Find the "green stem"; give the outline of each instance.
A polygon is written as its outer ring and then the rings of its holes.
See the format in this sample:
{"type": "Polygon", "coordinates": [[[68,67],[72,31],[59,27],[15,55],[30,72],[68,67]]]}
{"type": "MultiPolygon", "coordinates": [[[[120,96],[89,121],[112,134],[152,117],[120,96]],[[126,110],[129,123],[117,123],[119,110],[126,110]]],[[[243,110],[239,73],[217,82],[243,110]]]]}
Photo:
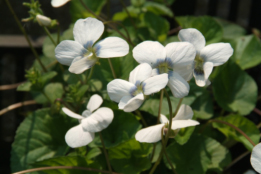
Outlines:
{"type": "Polygon", "coordinates": [[[237,131],[241,134],[254,146],[256,145],[249,137],[249,136],[240,129],[232,124],[229,123],[221,120],[211,120],[208,122],[215,122],[225,124],[229,126],[237,131]]]}
{"type": "Polygon", "coordinates": [[[87,81],[88,82],[91,78],[93,74],[94,68],[95,65],[92,67],[91,68],[87,81]]]}
{"type": "Polygon", "coordinates": [[[49,31],[47,28],[48,27],[43,27],[46,33],[54,45],[57,46],[57,44],[54,40],[49,31]]]}
{"type": "Polygon", "coordinates": [[[16,22],[17,23],[19,28],[22,32],[26,39],[28,43],[30,48],[34,55],[37,60],[42,68],[44,72],[47,72],[47,70],[41,61],[39,57],[39,56],[36,51],[32,45],[32,44],[27,34],[19,20],[14,11],[10,3],[9,4],[9,0],[5,0],[6,3],[16,22]]]}
{"type": "Polygon", "coordinates": [[[125,2],[124,4],[123,0],[120,0],[122,6],[126,12],[128,16],[129,17],[132,24],[135,29],[137,30],[137,28],[133,20],[133,19],[130,14],[127,8],[126,7],[125,2]]]}
{"type": "Polygon", "coordinates": [[[112,174],[112,169],[110,164],[109,159],[105,146],[102,136],[101,132],[99,132],[99,134],[103,148],[105,157],[106,159],[107,165],[111,174],[112,174]]]}
{"type": "MultiPolygon", "coordinates": [[[[165,96],[166,96],[169,108],[169,125],[166,137],[165,138],[166,145],[167,145],[170,133],[171,132],[172,120],[173,116],[172,118],[172,106],[170,98],[166,90],[164,88],[165,96]]],[[[175,114],[178,109],[178,107],[177,107],[175,112],[175,114]]]]}
{"type": "Polygon", "coordinates": [[[142,122],[145,127],[149,126],[148,125],[142,115],[139,110],[137,110],[135,111],[138,116],[140,117],[142,122]]]}
{"type": "Polygon", "coordinates": [[[115,80],[117,78],[116,75],[116,74],[114,70],[113,66],[110,59],[107,59],[109,63],[111,71],[112,71],[112,74],[115,80]]]}

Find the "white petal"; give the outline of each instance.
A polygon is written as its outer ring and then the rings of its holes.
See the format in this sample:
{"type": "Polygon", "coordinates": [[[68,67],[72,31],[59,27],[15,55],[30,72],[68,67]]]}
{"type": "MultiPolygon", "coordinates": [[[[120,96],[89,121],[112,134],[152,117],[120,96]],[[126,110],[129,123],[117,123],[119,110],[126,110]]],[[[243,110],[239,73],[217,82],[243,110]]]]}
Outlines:
{"type": "Polygon", "coordinates": [[[95,57],[94,59],[87,56],[85,57],[84,57],[80,59],[75,59],[71,64],[69,68],[69,71],[72,73],[78,74],[82,73],[86,70],[89,69],[96,63],[97,59],[95,57]]]}
{"type": "Polygon", "coordinates": [[[124,97],[120,100],[119,105],[119,109],[123,109],[126,112],[130,112],[134,111],[140,107],[144,101],[144,96],[142,93],[135,96],[136,97],[126,96],[124,97]]]}
{"type": "Polygon", "coordinates": [[[65,136],[65,140],[69,147],[75,148],[85,146],[91,142],[93,141],[95,135],[94,134],[94,133],[84,131],[81,125],[77,125],[79,126],[76,126],[67,131],[67,132],[65,136]]]}
{"type": "Polygon", "coordinates": [[[216,44],[211,44],[207,46],[200,51],[200,57],[201,57],[207,62],[212,62],[214,66],[218,66],[223,64],[231,57],[233,53],[233,49],[229,43],[214,43],[216,44]]]}
{"type": "Polygon", "coordinates": [[[100,58],[104,58],[121,57],[127,55],[129,52],[129,47],[128,43],[124,40],[118,37],[108,37],[100,41],[96,44],[95,43],[94,49],[96,56],[100,58]]]}
{"type": "Polygon", "coordinates": [[[94,43],[99,39],[103,32],[104,31],[104,27],[103,23],[95,18],[94,18],[89,17],[85,19],[81,19],[77,20],[74,26],[73,31],[74,39],[81,44],[86,48],[91,48],[94,43]]]}
{"type": "Polygon", "coordinates": [[[178,36],[181,41],[189,42],[189,43],[193,44],[197,52],[198,54],[203,47],[204,49],[204,47],[206,43],[205,39],[201,32],[196,29],[192,28],[188,28],[190,29],[184,29],[180,30],[178,36]]]}
{"type": "Polygon", "coordinates": [[[193,112],[190,106],[182,104],[179,109],[178,113],[177,114],[172,120],[183,120],[192,119],[193,115],[193,112]]]}
{"type": "Polygon", "coordinates": [[[62,110],[65,114],[73,118],[80,119],[82,119],[85,118],[80,115],[75,113],[64,107],[63,106],[62,110]]]}
{"type": "Polygon", "coordinates": [[[70,66],[72,62],[75,58],[78,59],[82,58],[85,53],[87,53],[87,51],[82,45],[75,41],[65,40],[66,41],[62,41],[60,44],[59,43],[55,49],[55,56],[57,59],[61,64],[70,66]]]}
{"type": "Polygon", "coordinates": [[[164,115],[162,113],[160,116],[160,122],[164,124],[169,122],[168,118],[164,115]]]}
{"type": "Polygon", "coordinates": [[[165,87],[167,84],[169,79],[168,78],[168,74],[164,73],[164,74],[157,75],[149,78],[142,83],[144,85],[143,87],[144,93],[145,95],[149,95],[153,93],[159,92],[161,89],[165,88],[165,87]]]}
{"type": "Polygon", "coordinates": [[[152,69],[151,77],[152,76],[159,75],[160,74],[158,68],[156,68],[152,69]]]}
{"type": "Polygon", "coordinates": [[[195,121],[196,120],[192,120],[188,119],[190,120],[174,120],[172,123],[171,129],[174,130],[187,127],[199,125],[199,122],[195,121]]]}
{"type": "Polygon", "coordinates": [[[213,69],[213,63],[211,62],[205,62],[203,66],[204,72],[204,77],[207,84],[207,82],[208,78],[211,73],[213,69]]]}
{"type": "Polygon", "coordinates": [[[47,27],[51,25],[52,21],[50,18],[39,14],[35,16],[37,17],[36,18],[40,26],[47,26],[47,27]]]}
{"type": "Polygon", "coordinates": [[[104,129],[107,128],[112,121],[114,116],[113,111],[109,108],[105,107],[101,107],[103,108],[100,108],[96,111],[90,116],[87,118],[82,120],[81,124],[83,128],[84,131],[93,132],[99,132],[104,129]]]}
{"type": "Polygon", "coordinates": [[[52,6],[56,8],[62,6],[68,2],[70,0],[52,0],[51,3],[52,6]]]}
{"type": "Polygon", "coordinates": [[[136,133],[135,137],[137,141],[142,142],[150,143],[154,143],[160,140],[161,140],[161,132],[164,125],[165,124],[158,124],[160,125],[151,126],[140,130],[136,133]]]}
{"type": "Polygon", "coordinates": [[[92,95],[87,105],[87,109],[91,111],[92,113],[95,109],[99,108],[103,101],[103,99],[101,98],[102,97],[96,94],[95,94],[93,95],[92,95]]]}
{"type": "Polygon", "coordinates": [[[144,41],[136,46],[133,50],[133,56],[136,61],[140,63],[148,63],[150,66],[155,67],[155,66],[158,62],[165,61],[166,55],[166,51],[164,47],[159,42],[155,41],[144,41]]]}
{"type": "Polygon", "coordinates": [[[193,74],[197,85],[201,87],[205,86],[206,84],[206,80],[204,74],[204,70],[203,73],[198,72],[194,70],[193,74]]]}
{"type": "Polygon", "coordinates": [[[182,98],[188,95],[190,87],[189,86],[189,85],[178,73],[174,72],[169,72],[169,78],[168,85],[171,90],[171,91],[174,96],[174,97],[181,98],[182,98]]]}
{"type": "Polygon", "coordinates": [[[150,65],[146,63],[141,63],[143,64],[138,65],[135,69],[130,72],[129,81],[134,84],[136,84],[137,80],[139,82],[142,82],[150,77],[151,77],[152,71],[152,69],[150,65]]]}
{"type": "Polygon", "coordinates": [[[118,103],[121,99],[122,97],[127,96],[131,96],[131,94],[130,93],[132,88],[136,88],[137,87],[133,84],[127,81],[119,79],[116,79],[107,84],[107,91],[110,98],[112,100],[118,103]]]}
{"type": "Polygon", "coordinates": [[[166,46],[167,58],[167,60],[171,62],[170,64],[172,64],[173,71],[177,72],[182,77],[187,81],[189,81],[192,77],[193,69],[194,69],[193,65],[196,54],[196,51],[193,45],[187,42],[172,42],[166,46]]]}
{"type": "Polygon", "coordinates": [[[261,173],[261,143],[257,144],[252,150],[252,152],[250,160],[252,167],[259,173],[261,173]]]}

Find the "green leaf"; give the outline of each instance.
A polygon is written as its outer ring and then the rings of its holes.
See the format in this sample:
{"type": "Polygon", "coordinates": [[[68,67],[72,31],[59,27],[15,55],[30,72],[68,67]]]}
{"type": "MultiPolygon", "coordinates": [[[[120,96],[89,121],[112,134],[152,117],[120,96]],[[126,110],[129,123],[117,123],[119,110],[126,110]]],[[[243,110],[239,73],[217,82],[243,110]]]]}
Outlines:
{"type": "Polygon", "coordinates": [[[183,17],[176,17],[177,21],[179,22],[181,27],[185,29],[186,28],[195,28],[199,30],[204,36],[206,40],[207,44],[218,42],[222,39],[223,35],[223,31],[221,25],[213,18],[209,16],[193,17],[195,16],[185,16],[183,17]]]}
{"type": "Polygon", "coordinates": [[[232,46],[234,49],[234,53],[232,57],[230,58],[232,59],[243,69],[247,69],[256,66],[261,63],[261,44],[259,38],[258,38],[254,35],[250,35],[246,36],[243,36],[234,40],[231,42],[232,46]]]}
{"type": "MultiPolygon", "coordinates": [[[[230,115],[226,117],[220,117],[216,119],[221,120],[229,123],[232,124],[240,129],[245,133],[246,133],[251,140],[256,144],[258,144],[260,139],[260,133],[258,129],[254,123],[246,118],[242,116],[238,115],[230,115]]],[[[253,147],[253,146],[243,135],[239,133],[234,129],[227,125],[220,123],[213,122],[213,126],[223,133],[227,138],[235,140],[240,142],[243,143],[246,148],[251,151],[253,147]]]]}
{"type": "Polygon", "coordinates": [[[135,140],[136,139],[132,139],[119,145],[113,148],[109,149],[109,156],[111,160],[111,163],[113,167],[116,171],[128,174],[134,174],[139,173],[142,171],[149,169],[151,164],[149,159],[148,156],[152,151],[153,146],[152,144],[144,143],[140,143],[135,140]]]}
{"type": "MultiPolygon", "coordinates": [[[[101,169],[101,166],[97,163],[93,162],[95,161],[88,160],[81,156],[62,156],[64,157],[59,157],[53,158],[38,162],[33,164],[34,167],[38,167],[57,166],[68,166],[83,167],[90,168],[101,169]]],[[[84,170],[75,169],[71,170],[65,169],[57,169],[55,170],[50,170],[42,171],[43,173],[50,174],[82,174],[86,173],[91,174],[97,174],[97,172],[93,172],[84,170]]]]}
{"type": "MultiPolygon", "coordinates": [[[[192,135],[190,139],[186,144],[182,145],[176,144],[178,143],[173,143],[167,147],[167,152],[170,159],[174,167],[178,173],[183,174],[204,174],[208,171],[222,172],[223,168],[231,162],[229,151],[217,141],[211,138],[200,135],[192,135]]],[[[169,164],[165,161],[166,165],[170,168],[169,164]]]]}
{"type": "MultiPolygon", "coordinates": [[[[127,141],[133,138],[138,130],[141,128],[141,125],[133,114],[129,113],[125,113],[124,111],[120,110],[113,110],[114,114],[114,118],[112,122],[106,129],[102,131],[102,134],[106,148],[110,148],[118,145],[123,142],[127,141]]],[[[101,146],[101,144],[99,136],[96,136],[94,140],[89,146],[93,147],[100,146],[101,146]]]]}
{"type": "Polygon", "coordinates": [[[194,131],[195,127],[196,126],[191,126],[193,127],[182,128],[175,137],[175,139],[177,142],[178,143],[181,145],[186,144],[189,139],[194,131]]]}
{"type": "Polygon", "coordinates": [[[44,91],[45,95],[48,97],[48,101],[49,99],[52,104],[57,98],[61,98],[64,92],[63,89],[63,85],[60,83],[51,83],[47,85],[46,85],[44,89],[44,91]]]}
{"type": "Polygon", "coordinates": [[[144,16],[144,22],[145,24],[148,28],[150,32],[152,38],[161,42],[163,42],[167,37],[167,32],[169,31],[170,25],[169,27],[169,22],[165,19],[151,12],[146,12],[144,16]]]}
{"type": "Polygon", "coordinates": [[[174,15],[172,11],[167,7],[164,5],[154,2],[148,1],[149,2],[145,2],[144,6],[148,11],[152,12],[157,15],[165,15],[171,17],[175,16],[174,15]]]}
{"type": "Polygon", "coordinates": [[[17,91],[30,91],[31,89],[32,83],[27,81],[28,82],[25,82],[21,84],[17,87],[17,91]]]}
{"type": "Polygon", "coordinates": [[[72,73],[67,70],[66,69],[63,73],[63,78],[66,83],[71,84],[75,84],[79,82],[80,81],[85,81],[86,77],[85,73],[80,74],[76,74],[72,73]]]}
{"type": "Polygon", "coordinates": [[[102,153],[100,149],[98,148],[92,148],[88,153],[86,157],[87,159],[91,159],[94,158],[102,153]]]}
{"type": "Polygon", "coordinates": [[[257,86],[254,80],[247,73],[240,69],[240,67],[232,61],[231,60],[222,68],[214,79],[213,82],[213,93],[215,98],[217,102],[221,107],[227,111],[232,112],[238,112],[239,114],[246,115],[248,114],[254,109],[257,98],[257,86]]]}
{"type": "Polygon", "coordinates": [[[64,137],[66,133],[69,129],[75,125],[75,119],[71,119],[71,118],[64,115],[49,115],[49,109],[42,109],[34,112],[26,118],[20,125],[16,133],[15,139],[12,145],[11,158],[11,166],[12,172],[17,172],[29,168],[31,163],[42,160],[57,156],[65,155],[68,149],[68,147],[65,141],[64,137]]]}

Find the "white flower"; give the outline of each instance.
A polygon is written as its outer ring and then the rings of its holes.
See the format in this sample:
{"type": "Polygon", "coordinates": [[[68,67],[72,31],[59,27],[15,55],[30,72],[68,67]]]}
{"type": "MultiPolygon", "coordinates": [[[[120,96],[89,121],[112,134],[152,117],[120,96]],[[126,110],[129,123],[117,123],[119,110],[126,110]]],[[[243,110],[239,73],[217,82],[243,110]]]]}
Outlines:
{"type": "Polygon", "coordinates": [[[112,81],[107,85],[107,89],[110,99],[118,103],[119,109],[123,109],[126,112],[131,112],[139,108],[142,104],[144,100],[144,95],[149,95],[151,94],[159,91],[165,87],[168,81],[168,76],[166,73],[152,77],[151,78],[152,68],[146,63],[145,63],[138,65],[130,74],[129,78],[129,82],[124,80],[118,79],[116,79],[112,81]]]}
{"type": "MultiPolygon", "coordinates": [[[[161,124],[156,125],[145,128],[138,131],[135,136],[136,140],[140,142],[153,143],[157,142],[157,141],[161,140],[161,135],[162,129],[164,129],[163,133],[165,133],[168,129],[169,124],[169,120],[165,116],[161,114],[160,120],[161,124]]],[[[182,104],[177,114],[172,120],[172,124],[171,129],[174,130],[178,130],[182,128],[193,126],[195,126],[199,124],[200,123],[194,120],[191,120],[193,116],[193,112],[190,106],[182,104]]]]}
{"type": "Polygon", "coordinates": [[[145,41],[137,45],[133,50],[133,56],[137,62],[142,63],[148,63],[153,69],[153,75],[158,74],[167,73],[169,78],[168,85],[170,88],[173,95],[178,98],[182,98],[188,94],[189,90],[189,85],[187,82],[192,78],[193,66],[193,62],[196,52],[192,44],[185,42],[174,42],[170,43],[165,47],[158,42],[154,41],[145,41]]]}
{"type": "Polygon", "coordinates": [[[190,43],[193,44],[197,52],[194,62],[194,70],[193,74],[195,78],[197,86],[204,86],[209,83],[208,78],[212,71],[214,66],[218,66],[224,64],[229,58],[233,53],[233,49],[229,43],[218,43],[212,44],[205,46],[206,42],[204,37],[201,32],[196,29],[192,28],[188,28],[190,29],[184,29],[180,30],[178,36],[181,41],[185,41],[190,43]]]}
{"type": "Polygon", "coordinates": [[[86,110],[80,115],[77,114],[64,107],[62,109],[64,113],[73,118],[74,118],[78,119],[80,124],[79,125],[72,128],[66,133],[65,138],[66,142],[70,147],[74,148],[84,146],[90,143],[94,138],[95,134],[93,133],[98,132],[108,127],[108,125],[112,122],[113,116],[114,118],[113,111],[109,108],[105,107],[99,108],[103,101],[101,97],[99,95],[95,94],[90,99],[87,105],[87,110],[86,110]],[[97,110],[94,112],[92,111],[97,110]]]}
{"type": "Polygon", "coordinates": [[[252,150],[252,152],[250,160],[252,166],[255,170],[256,171],[259,173],[261,173],[261,143],[257,144],[252,150]]]}
{"type": "Polygon", "coordinates": [[[68,2],[69,1],[71,0],[52,0],[51,3],[52,6],[56,8],[62,6],[68,2]]]}
{"type": "Polygon", "coordinates": [[[96,62],[100,58],[108,58],[125,56],[129,51],[129,46],[126,41],[118,37],[108,37],[98,42],[94,45],[95,42],[99,39],[102,34],[104,30],[104,26],[102,22],[94,18],[89,17],[85,19],[79,19],[75,24],[73,30],[74,37],[75,41],[67,40],[63,41],[56,47],[55,51],[55,55],[58,61],[62,64],[70,66],[69,69],[70,72],[78,74],[92,67],[96,62]]]}
{"type": "Polygon", "coordinates": [[[51,19],[45,16],[38,14],[36,17],[37,20],[40,26],[48,26],[46,27],[50,26],[52,21],[51,20],[51,19]]]}

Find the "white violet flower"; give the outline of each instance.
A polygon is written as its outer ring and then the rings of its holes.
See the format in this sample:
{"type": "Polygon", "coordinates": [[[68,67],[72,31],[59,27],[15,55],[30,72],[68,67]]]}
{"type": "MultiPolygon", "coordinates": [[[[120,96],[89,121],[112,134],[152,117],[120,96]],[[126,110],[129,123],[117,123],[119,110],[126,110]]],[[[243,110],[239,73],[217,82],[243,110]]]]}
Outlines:
{"type": "Polygon", "coordinates": [[[140,63],[148,63],[153,69],[153,75],[165,73],[169,74],[168,75],[168,85],[173,95],[178,98],[182,98],[187,95],[188,95],[190,86],[187,82],[192,78],[193,66],[193,61],[196,54],[195,47],[194,49],[193,45],[187,42],[173,42],[166,45],[165,47],[156,41],[144,41],[136,46],[133,50],[133,56],[136,61],[140,63]]]}
{"type": "Polygon", "coordinates": [[[196,54],[194,62],[194,69],[193,74],[195,78],[196,82],[197,85],[202,87],[209,83],[208,78],[212,71],[214,66],[218,66],[224,64],[229,58],[233,53],[233,49],[229,43],[218,43],[212,44],[205,46],[206,42],[204,37],[201,32],[196,29],[192,28],[188,28],[190,29],[184,29],[180,30],[178,36],[180,40],[181,41],[185,41],[190,43],[194,45],[197,54],[196,54]]]}
{"type": "MultiPolygon", "coordinates": [[[[160,120],[161,124],[156,125],[145,128],[138,131],[135,136],[136,140],[140,142],[153,143],[157,142],[160,140],[161,140],[162,129],[164,129],[162,134],[166,134],[167,131],[169,126],[169,121],[166,116],[165,116],[161,114],[160,120]]],[[[172,123],[171,128],[173,130],[178,130],[182,128],[199,125],[199,122],[192,120],[193,114],[193,112],[190,106],[182,104],[176,116],[172,119],[172,123]]]]}
{"type": "Polygon", "coordinates": [[[88,144],[92,141],[93,141],[95,134],[93,133],[98,132],[99,132],[104,129],[108,127],[108,126],[112,121],[114,116],[113,111],[109,108],[105,107],[99,108],[103,101],[101,97],[99,95],[95,94],[90,99],[87,105],[87,110],[83,111],[82,115],[79,115],[75,113],[64,107],[62,109],[64,113],[73,118],[74,118],[78,119],[80,124],[68,130],[65,136],[66,143],[71,147],[74,148],[84,146],[88,144]],[[94,112],[92,111],[97,110],[94,112]]]}
{"type": "Polygon", "coordinates": [[[51,3],[52,6],[56,8],[62,6],[71,0],[52,0],[51,3]]]}
{"type": "Polygon", "coordinates": [[[129,51],[129,46],[126,41],[118,37],[108,37],[98,42],[94,45],[95,42],[99,39],[102,34],[104,30],[104,24],[100,21],[94,18],[89,17],[85,19],[81,19],[77,20],[75,24],[73,29],[73,33],[75,41],[67,40],[63,41],[56,47],[55,51],[55,55],[58,61],[62,64],[70,66],[69,71],[76,74],[79,74],[90,68],[97,62],[99,58],[104,58],[121,57],[127,55],[129,51]]]}
{"type": "Polygon", "coordinates": [[[257,144],[252,150],[252,152],[250,160],[252,166],[255,170],[256,171],[259,173],[261,173],[261,143],[257,144]]]}
{"type": "Polygon", "coordinates": [[[149,95],[153,93],[155,93],[159,91],[165,87],[168,81],[168,76],[166,73],[159,75],[151,77],[152,69],[150,65],[146,63],[144,63],[139,65],[132,71],[131,72],[129,78],[129,82],[124,80],[118,79],[116,79],[112,81],[107,85],[107,89],[110,99],[118,103],[119,109],[123,109],[126,112],[131,112],[139,108],[142,104],[144,100],[144,95],[149,95]]]}

